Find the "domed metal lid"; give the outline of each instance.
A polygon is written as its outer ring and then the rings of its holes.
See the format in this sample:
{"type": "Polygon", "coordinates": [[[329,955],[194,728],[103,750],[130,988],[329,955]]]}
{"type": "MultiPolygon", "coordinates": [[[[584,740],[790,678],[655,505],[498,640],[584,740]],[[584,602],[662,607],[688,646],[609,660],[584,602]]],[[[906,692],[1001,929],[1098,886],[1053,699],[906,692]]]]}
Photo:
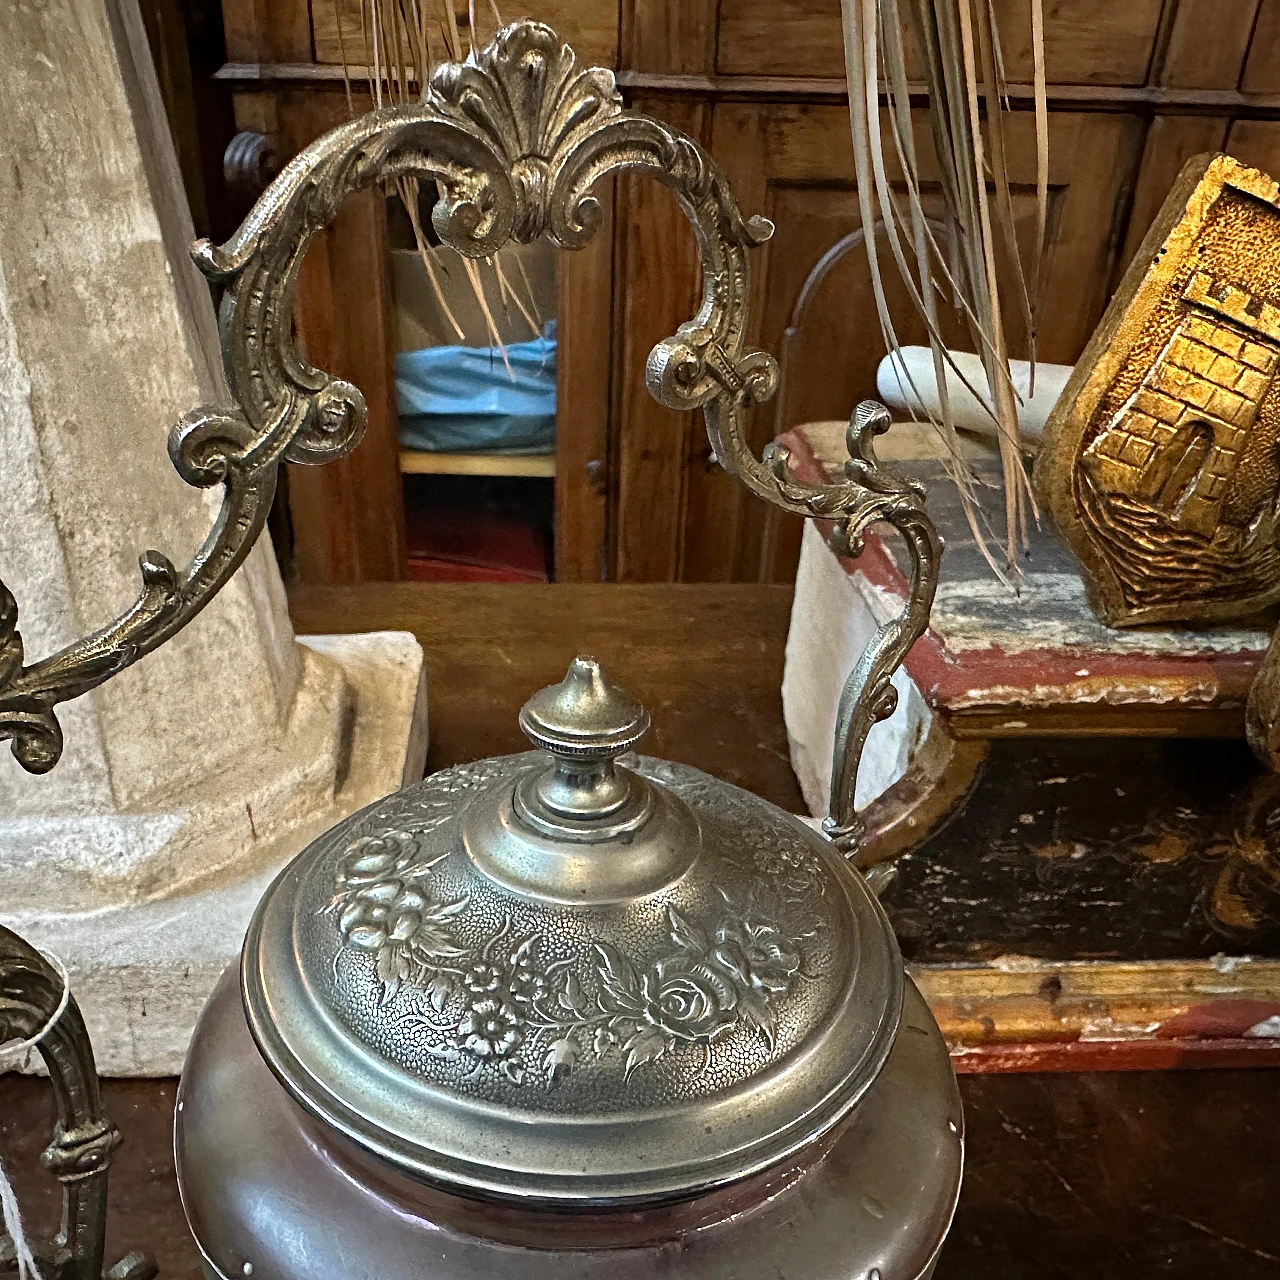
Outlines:
{"type": "Polygon", "coordinates": [[[878,1073],[896,1035],[904,984],[896,944],[875,898],[827,841],[772,805],[689,767],[638,757],[619,759],[648,728],[648,714],[589,658],[578,658],[563,682],[534,696],[521,712],[521,726],[541,750],[445,770],[355,815],[318,839],[283,872],[261,903],[246,940],[242,979],[250,1027],[262,1053],[295,1099],[316,1116],[414,1175],[461,1191],[560,1205],[638,1204],[689,1195],[760,1171],[827,1131],[854,1106],[878,1073]]]}

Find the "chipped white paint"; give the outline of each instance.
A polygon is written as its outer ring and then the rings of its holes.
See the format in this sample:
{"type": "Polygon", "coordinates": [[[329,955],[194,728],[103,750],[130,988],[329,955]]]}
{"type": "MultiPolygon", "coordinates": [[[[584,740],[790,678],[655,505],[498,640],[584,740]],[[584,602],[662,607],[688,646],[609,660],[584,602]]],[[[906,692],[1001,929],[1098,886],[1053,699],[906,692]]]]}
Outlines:
{"type": "MultiPolygon", "coordinates": [[[[1217,700],[1220,689],[1219,682],[1211,677],[1187,677],[1161,676],[1158,682],[1153,680],[1096,677],[1089,684],[1037,682],[980,685],[947,697],[947,705],[950,710],[1015,705],[1022,707],[1102,704],[1111,705],[1211,705],[1217,700]]],[[[1025,721],[1007,721],[1005,728],[1026,728],[1025,721]]]]}
{"type": "MultiPolygon", "coordinates": [[[[1139,654],[1165,657],[1264,651],[1270,634],[1255,628],[1224,626],[1205,629],[1178,627],[1111,629],[1098,622],[1087,605],[1083,581],[1077,574],[1027,572],[1021,580],[1016,598],[998,581],[967,580],[960,582],[947,582],[945,554],[942,577],[932,615],[932,627],[951,651],[994,648],[1010,654],[1042,649],[1082,649],[1099,654],[1139,654]]],[[[1076,674],[1087,678],[1087,668],[1076,674]]]]}
{"type": "Polygon", "coordinates": [[[1044,968],[1044,962],[1032,957],[1010,953],[995,957],[986,966],[999,972],[1012,973],[1027,973],[1036,972],[1044,968]]]}
{"type": "Polygon", "coordinates": [[[1109,1017],[1101,1017],[1087,1020],[1081,1025],[1078,1038],[1082,1041],[1089,1042],[1127,1040],[1139,1040],[1148,1038],[1160,1029],[1162,1023],[1158,1021],[1135,1023],[1109,1017]]]}

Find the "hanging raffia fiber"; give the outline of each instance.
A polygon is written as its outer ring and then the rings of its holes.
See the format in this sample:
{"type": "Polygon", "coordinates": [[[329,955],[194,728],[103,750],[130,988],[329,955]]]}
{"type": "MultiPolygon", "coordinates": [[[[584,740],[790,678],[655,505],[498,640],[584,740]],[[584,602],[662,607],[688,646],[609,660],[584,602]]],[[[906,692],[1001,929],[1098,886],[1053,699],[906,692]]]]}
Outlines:
{"type": "MultiPolygon", "coordinates": [[[[937,426],[947,447],[948,469],[958,485],[974,537],[998,576],[1015,583],[1035,506],[1018,439],[1017,398],[1010,372],[1005,306],[1018,307],[1027,334],[1034,389],[1035,338],[1046,228],[1048,155],[1042,0],[1029,0],[1033,54],[1037,173],[1036,233],[1029,264],[1024,264],[1016,239],[1006,140],[1008,110],[1003,59],[993,0],[841,0],[859,212],[863,228],[880,229],[909,296],[929,335],[941,409],[937,426]],[[958,306],[986,371],[1003,472],[1003,529],[994,524],[983,504],[981,487],[960,458],[946,387],[947,367],[964,385],[970,386],[950,359],[941,335],[939,316],[943,306],[958,306]],[[921,170],[912,129],[910,96],[905,47],[910,32],[921,55],[946,233],[938,236],[926,216],[921,193],[921,170]],[[1003,295],[996,262],[1001,252],[1014,277],[1003,295]],[[893,156],[904,180],[891,187],[885,156],[893,156]]],[[[885,293],[878,236],[868,231],[865,241],[877,311],[887,349],[900,349],[885,293]]],[[[980,402],[988,398],[970,385],[980,402]]]]}
{"type": "MultiPolygon", "coordinates": [[[[466,48],[452,0],[357,0],[359,30],[343,10],[343,0],[333,0],[349,109],[355,111],[348,42],[362,49],[373,108],[401,105],[417,100],[438,60],[460,61],[480,43],[475,0],[468,5],[466,48]]],[[[474,259],[456,255],[479,306],[489,343],[507,356],[494,315],[495,305],[507,313],[514,306],[536,337],[544,327],[527,277],[517,259],[523,293],[510,273],[510,264],[501,251],[485,261],[488,272],[474,259]]],[[[419,181],[411,176],[396,179],[396,193],[408,214],[420,257],[442,313],[460,344],[476,337],[465,333],[448,301],[447,279],[442,282],[441,273],[447,270],[431,247],[420,216],[419,181]]],[[[495,2],[489,0],[487,15],[494,31],[503,24],[495,2]]]]}

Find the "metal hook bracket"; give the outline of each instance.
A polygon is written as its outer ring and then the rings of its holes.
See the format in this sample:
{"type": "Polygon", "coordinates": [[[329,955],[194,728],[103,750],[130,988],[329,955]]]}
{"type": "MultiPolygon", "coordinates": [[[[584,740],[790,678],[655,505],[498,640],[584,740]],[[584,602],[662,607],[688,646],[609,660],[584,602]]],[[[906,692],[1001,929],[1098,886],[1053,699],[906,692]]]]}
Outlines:
{"type": "MultiPolygon", "coordinates": [[[[108,1166],[121,1135],[103,1112],[92,1048],[78,1005],[72,996],[64,1000],[63,979],[43,956],[18,935],[0,925],[0,1043],[30,1038],[43,1030],[36,1045],[47,1068],[54,1096],[57,1117],[52,1141],[42,1154],[41,1164],[63,1184],[62,1225],[56,1237],[32,1241],[32,1251],[43,1275],[69,1280],[152,1280],[159,1272],[153,1260],[139,1252],[130,1253],[103,1275],[105,1240],[108,1166]]],[[[0,1277],[17,1268],[9,1238],[0,1231],[0,1277]]]]}

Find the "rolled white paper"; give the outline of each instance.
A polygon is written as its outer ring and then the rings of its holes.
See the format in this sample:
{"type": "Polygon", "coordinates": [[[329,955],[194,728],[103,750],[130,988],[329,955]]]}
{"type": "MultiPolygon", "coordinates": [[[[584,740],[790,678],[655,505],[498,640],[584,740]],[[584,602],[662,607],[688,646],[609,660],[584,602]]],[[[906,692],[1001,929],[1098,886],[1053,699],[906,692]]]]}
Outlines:
{"type": "MultiPolygon", "coordinates": [[[[889,407],[917,418],[941,418],[941,407],[932,354],[927,346],[906,346],[896,355],[887,355],[878,366],[876,379],[878,395],[889,407]]],[[[1037,446],[1045,423],[1074,367],[1037,361],[1034,396],[1029,395],[1030,363],[1016,359],[1009,364],[1017,397],[1020,436],[1029,446],[1037,446]]],[[[958,428],[994,438],[998,432],[993,418],[948,364],[944,371],[953,420],[958,428]]],[[[952,351],[949,355],[968,382],[991,405],[990,390],[981,360],[973,353],[952,351]]]]}

